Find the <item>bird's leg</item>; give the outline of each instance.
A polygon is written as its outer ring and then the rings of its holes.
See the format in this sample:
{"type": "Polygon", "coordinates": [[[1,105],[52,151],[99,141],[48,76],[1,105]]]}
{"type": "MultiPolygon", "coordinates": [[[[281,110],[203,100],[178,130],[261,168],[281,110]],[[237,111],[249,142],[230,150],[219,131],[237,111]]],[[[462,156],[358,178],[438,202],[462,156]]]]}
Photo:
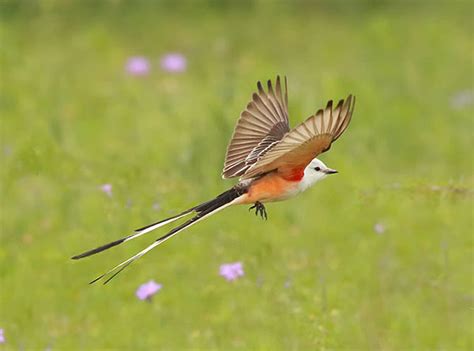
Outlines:
{"type": "Polygon", "coordinates": [[[249,211],[253,209],[255,209],[255,215],[258,215],[259,207],[257,205],[257,201],[254,205],[249,208],[249,211]]]}
{"type": "Polygon", "coordinates": [[[249,211],[255,208],[255,215],[259,215],[263,218],[262,219],[268,220],[266,219],[268,218],[266,210],[264,206],[261,202],[257,201],[253,206],[249,208],[249,211]]]}

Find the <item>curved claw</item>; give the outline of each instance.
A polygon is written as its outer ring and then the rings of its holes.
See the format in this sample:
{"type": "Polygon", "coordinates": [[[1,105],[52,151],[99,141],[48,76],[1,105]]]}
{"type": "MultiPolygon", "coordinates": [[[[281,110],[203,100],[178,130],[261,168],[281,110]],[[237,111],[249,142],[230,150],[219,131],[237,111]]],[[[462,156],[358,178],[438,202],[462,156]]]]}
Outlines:
{"type": "Polygon", "coordinates": [[[249,208],[249,211],[255,208],[255,215],[257,216],[259,215],[263,218],[261,219],[267,220],[268,218],[266,210],[263,204],[257,201],[253,206],[249,208]]]}

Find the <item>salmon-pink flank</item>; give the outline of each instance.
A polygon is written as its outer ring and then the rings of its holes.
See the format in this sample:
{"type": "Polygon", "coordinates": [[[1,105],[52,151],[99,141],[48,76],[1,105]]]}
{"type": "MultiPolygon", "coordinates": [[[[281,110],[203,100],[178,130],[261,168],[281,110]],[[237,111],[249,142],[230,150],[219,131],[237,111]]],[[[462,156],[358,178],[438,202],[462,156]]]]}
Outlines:
{"type": "Polygon", "coordinates": [[[257,202],[274,201],[281,199],[285,199],[296,191],[299,182],[283,178],[278,172],[276,172],[256,180],[249,186],[247,194],[238,202],[242,204],[249,204],[257,202]]]}

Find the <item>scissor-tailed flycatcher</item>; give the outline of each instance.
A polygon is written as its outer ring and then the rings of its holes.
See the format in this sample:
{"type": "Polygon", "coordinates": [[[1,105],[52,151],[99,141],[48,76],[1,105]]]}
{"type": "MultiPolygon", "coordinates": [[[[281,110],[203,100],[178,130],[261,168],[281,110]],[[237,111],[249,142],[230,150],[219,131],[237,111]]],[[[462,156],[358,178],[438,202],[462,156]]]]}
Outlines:
{"type": "Polygon", "coordinates": [[[191,208],[177,215],[146,226],[136,230],[133,234],[78,255],[71,258],[76,259],[84,258],[136,238],[183,217],[193,216],[182,224],[177,226],[141,251],[91,282],[95,282],[109,275],[104,285],[134,261],[183,230],[229,206],[241,204],[253,204],[251,209],[255,208],[255,213],[267,218],[264,202],[280,201],[294,196],[310,187],[330,174],[337,173],[315,157],[330,149],[332,143],[345,131],[351,119],[355,103],[355,97],[349,95],[347,99],[339,101],[335,107],[330,100],[325,108],[319,110],[298,126],[290,130],[288,118],[287,78],[283,92],[279,77],[276,77],[275,90],[269,79],[267,92],[264,90],[261,83],[257,82],[258,92],[252,95],[252,99],[240,116],[227,149],[222,178],[240,177],[238,184],[213,199],[191,208]]]}

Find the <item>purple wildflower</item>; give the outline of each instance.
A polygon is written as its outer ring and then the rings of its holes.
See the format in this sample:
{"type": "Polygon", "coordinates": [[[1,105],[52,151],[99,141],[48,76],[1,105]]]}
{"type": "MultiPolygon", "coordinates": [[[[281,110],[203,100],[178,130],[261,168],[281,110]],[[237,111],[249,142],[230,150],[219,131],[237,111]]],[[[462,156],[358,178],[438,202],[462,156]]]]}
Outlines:
{"type": "Polygon", "coordinates": [[[186,70],[187,66],[187,61],[185,57],[181,54],[177,53],[170,53],[163,56],[162,57],[160,61],[161,68],[165,71],[173,73],[178,73],[183,72],[186,70]]]}
{"type": "Polygon", "coordinates": [[[376,223],[373,228],[374,231],[378,234],[382,234],[384,233],[386,229],[384,224],[380,223],[376,223]]]}
{"type": "Polygon", "coordinates": [[[6,339],[5,341],[4,333],[4,329],[2,328],[0,328],[0,344],[1,344],[5,343],[6,339]]]}
{"type": "Polygon", "coordinates": [[[237,262],[233,263],[221,264],[219,274],[229,281],[232,281],[244,275],[243,266],[241,262],[237,262]]]}
{"type": "Polygon", "coordinates": [[[100,190],[110,197],[112,197],[112,185],[107,183],[108,184],[104,184],[100,186],[100,190]]]}
{"type": "Polygon", "coordinates": [[[155,282],[154,280],[150,280],[150,281],[139,286],[139,287],[136,292],[136,296],[141,300],[146,300],[151,301],[152,296],[156,294],[162,287],[162,285],[155,282]]]}
{"type": "Polygon", "coordinates": [[[129,58],[126,64],[126,70],[129,74],[137,76],[143,76],[148,74],[150,69],[150,65],[148,60],[144,57],[136,56],[137,57],[133,57],[129,58]]]}

